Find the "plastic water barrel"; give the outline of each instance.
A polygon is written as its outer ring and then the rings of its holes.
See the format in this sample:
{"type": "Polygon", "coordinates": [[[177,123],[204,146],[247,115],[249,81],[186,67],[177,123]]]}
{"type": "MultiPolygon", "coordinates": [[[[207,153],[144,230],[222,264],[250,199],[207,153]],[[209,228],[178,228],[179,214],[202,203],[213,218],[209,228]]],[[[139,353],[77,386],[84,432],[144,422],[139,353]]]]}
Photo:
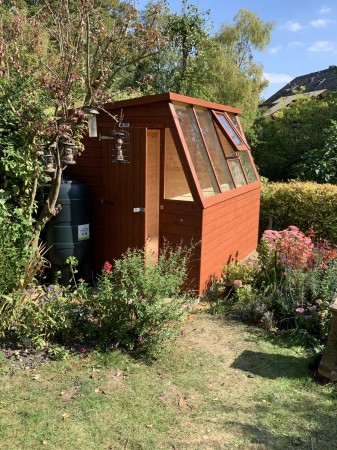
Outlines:
{"type": "MultiPolygon", "coordinates": [[[[58,201],[62,206],[61,211],[47,223],[44,232],[44,239],[49,249],[46,256],[52,265],[57,266],[64,266],[68,257],[73,256],[77,258],[79,264],[87,264],[90,260],[91,249],[90,224],[91,220],[90,195],[90,190],[87,184],[78,180],[66,180],[61,183],[58,201]]],[[[47,184],[46,189],[51,188],[47,184]]]]}

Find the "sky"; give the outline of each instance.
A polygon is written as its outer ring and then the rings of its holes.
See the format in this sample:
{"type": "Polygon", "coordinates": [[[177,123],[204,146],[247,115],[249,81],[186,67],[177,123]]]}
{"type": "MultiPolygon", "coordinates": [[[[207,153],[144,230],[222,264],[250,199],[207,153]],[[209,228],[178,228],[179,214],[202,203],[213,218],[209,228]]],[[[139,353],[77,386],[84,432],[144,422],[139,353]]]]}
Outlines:
{"type": "MultiPolygon", "coordinates": [[[[331,0],[206,0],[190,0],[190,3],[196,5],[202,11],[210,10],[210,18],[213,24],[213,31],[217,31],[223,23],[231,24],[237,12],[242,8],[255,12],[264,22],[274,22],[275,26],[271,36],[271,42],[264,51],[254,53],[254,60],[264,66],[264,77],[269,81],[269,85],[262,94],[263,99],[267,99],[295,77],[326,69],[331,65],[337,65],[337,0],[331,0]]],[[[168,0],[169,8],[174,12],[181,12],[181,0],[168,0]]],[[[137,0],[140,8],[146,4],[147,0],[137,0]]]]}

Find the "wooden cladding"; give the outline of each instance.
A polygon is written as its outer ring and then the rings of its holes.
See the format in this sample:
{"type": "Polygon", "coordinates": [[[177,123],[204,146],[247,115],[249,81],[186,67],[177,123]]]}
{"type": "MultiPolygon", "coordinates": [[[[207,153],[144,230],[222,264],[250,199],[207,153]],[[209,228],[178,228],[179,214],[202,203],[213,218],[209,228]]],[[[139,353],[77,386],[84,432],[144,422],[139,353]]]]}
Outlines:
{"type": "Polygon", "coordinates": [[[119,116],[123,112],[123,124],[130,134],[131,162],[111,164],[109,156],[111,142],[109,138],[116,125],[111,117],[103,113],[97,116],[99,134],[107,139],[84,138],[85,151],[74,166],[67,168],[66,176],[87,181],[92,193],[92,254],[94,273],[99,273],[105,261],[111,261],[120,258],[127,249],[147,245],[149,261],[156,262],[160,248],[166,240],[173,244],[188,245],[192,242],[195,247],[189,270],[189,278],[186,286],[201,294],[214,274],[220,275],[223,266],[231,260],[241,260],[255,250],[257,244],[259,209],[260,183],[238,116],[238,109],[176,94],[169,93],[122,101],[104,107],[112,115],[119,116]]]}

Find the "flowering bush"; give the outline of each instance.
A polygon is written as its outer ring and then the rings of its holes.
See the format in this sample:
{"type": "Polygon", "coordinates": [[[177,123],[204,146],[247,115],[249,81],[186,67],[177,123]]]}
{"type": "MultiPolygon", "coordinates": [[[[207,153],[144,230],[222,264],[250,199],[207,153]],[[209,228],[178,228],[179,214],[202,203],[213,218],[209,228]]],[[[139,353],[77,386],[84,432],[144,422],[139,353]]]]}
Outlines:
{"type": "Polygon", "coordinates": [[[286,229],[281,231],[267,230],[263,233],[261,240],[261,246],[264,251],[260,252],[263,264],[268,264],[268,259],[276,259],[276,261],[281,267],[298,270],[303,270],[312,266],[312,262],[314,245],[310,237],[307,236],[294,226],[290,226],[286,229]]]}
{"type": "Polygon", "coordinates": [[[300,333],[304,343],[314,344],[324,342],[329,328],[330,314],[328,306],[337,290],[337,257],[336,248],[326,240],[315,244],[313,240],[314,234],[311,229],[306,235],[295,226],[291,226],[281,231],[267,230],[263,235],[258,249],[260,257],[255,262],[231,264],[225,268],[224,273],[222,294],[213,311],[230,313],[240,317],[249,322],[255,321],[264,324],[266,328],[294,330],[300,333]]]}
{"type": "Polygon", "coordinates": [[[60,337],[72,329],[72,316],[74,309],[74,304],[72,298],[68,290],[58,285],[51,285],[47,287],[41,286],[34,286],[26,289],[13,292],[12,296],[7,296],[7,307],[1,310],[1,316],[0,335],[5,336],[11,330],[18,339],[26,338],[30,340],[32,346],[43,347],[49,339],[60,337]]]}
{"type": "Polygon", "coordinates": [[[166,244],[159,255],[158,264],[147,263],[147,249],[129,249],[121,259],[114,261],[114,266],[106,261],[98,281],[98,295],[92,299],[90,307],[93,321],[96,325],[97,336],[104,345],[112,344],[121,346],[129,350],[136,350],[151,356],[157,356],[164,348],[166,343],[174,337],[178,332],[181,320],[187,310],[190,300],[181,290],[187,278],[187,265],[191,250],[180,246],[174,249],[166,244]]]}

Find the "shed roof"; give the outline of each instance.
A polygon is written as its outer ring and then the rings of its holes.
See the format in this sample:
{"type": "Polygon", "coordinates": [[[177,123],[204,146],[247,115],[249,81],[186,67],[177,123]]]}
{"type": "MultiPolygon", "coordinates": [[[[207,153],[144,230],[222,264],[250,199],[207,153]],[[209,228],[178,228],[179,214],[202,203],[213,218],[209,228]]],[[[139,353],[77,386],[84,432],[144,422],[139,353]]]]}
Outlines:
{"type": "Polygon", "coordinates": [[[164,93],[146,96],[109,103],[105,105],[105,109],[107,110],[119,108],[124,108],[129,106],[146,105],[153,103],[162,102],[169,102],[174,101],[194,105],[216,110],[222,111],[231,112],[235,114],[241,114],[242,111],[240,109],[230,106],[207,101],[174,93],[168,92],[164,93]]]}

